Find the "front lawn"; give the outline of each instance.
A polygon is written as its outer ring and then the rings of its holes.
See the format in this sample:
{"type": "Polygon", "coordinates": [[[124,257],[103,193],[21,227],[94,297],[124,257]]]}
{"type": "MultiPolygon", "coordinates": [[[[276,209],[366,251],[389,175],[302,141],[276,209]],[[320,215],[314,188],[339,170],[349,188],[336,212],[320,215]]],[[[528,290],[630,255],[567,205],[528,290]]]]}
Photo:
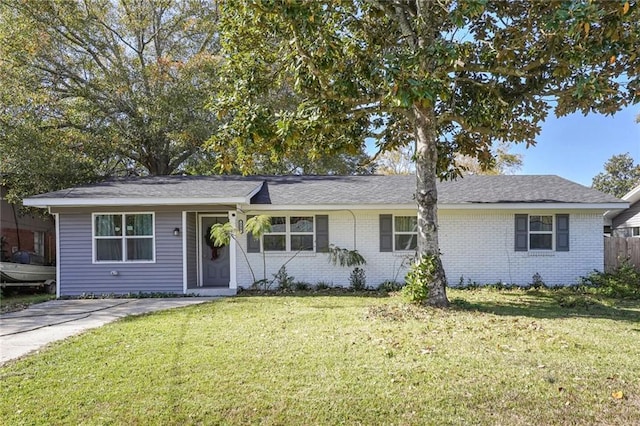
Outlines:
{"type": "Polygon", "coordinates": [[[161,313],[129,318],[57,344],[44,351],[0,368],[0,416],[4,424],[214,424],[501,424],[508,425],[555,424],[640,424],[640,302],[602,303],[594,299],[562,297],[547,291],[449,291],[455,307],[447,311],[410,308],[394,297],[320,296],[238,297],[161,313]]]}

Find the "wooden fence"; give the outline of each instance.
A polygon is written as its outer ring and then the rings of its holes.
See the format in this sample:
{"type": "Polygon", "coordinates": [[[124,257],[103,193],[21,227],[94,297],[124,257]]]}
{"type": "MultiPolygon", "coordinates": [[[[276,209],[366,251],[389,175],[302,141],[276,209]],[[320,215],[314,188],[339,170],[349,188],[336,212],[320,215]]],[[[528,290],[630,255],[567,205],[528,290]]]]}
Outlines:
{"type": "Polygon", "coordinates": [[[616,268],[626,259],[637,268],[640,269],[640,238],[636,237],[604,237],[605,271],[610,271],[616,268]]]}

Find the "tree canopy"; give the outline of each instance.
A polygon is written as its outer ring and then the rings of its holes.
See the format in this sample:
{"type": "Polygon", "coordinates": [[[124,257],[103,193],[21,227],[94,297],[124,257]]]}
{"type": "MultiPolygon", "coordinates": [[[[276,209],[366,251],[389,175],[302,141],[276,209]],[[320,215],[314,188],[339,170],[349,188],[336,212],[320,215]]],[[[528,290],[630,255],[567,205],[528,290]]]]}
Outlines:
{"type": "Polygon", "coordinates": [[[592,181],[592,187],[601,191],[608,193],[617,197],[621,197],[640,184],[640,164],[634,164],[634,160],[629,153],[625,153],[612,156],[604,165],[604,171],[596,175],[592,181]]]}
{"type": "Polygon", "coordinates": [[[228,118],[226,146],[213,139],[212,145],[222,149],[223,165],[231,156],[249,164],[255,152],[269,153],[275,160],[290,149],[304,149],[312,159],[359,140],[345,135],[376,138],[378,149],[388,150],[411,143],[415,144],[418,218],[418,258],[428,256],[432,268],[427,303],[446,307],[446,278],[439,258],[436,179],[460,176],[454,161],[456,154],[469,155],[486,164],[492,161],[492,145],[497,142],[521,142],[534,146],[540,123],[551,109],[559,117],[575,111],[613,114],[622,106],[638,100],[640,63],[637,55],[640,15],[636,1],[589,2],[575,1],[559,2],[521,1],[517,2],[408,0],[404,1],[347,0],[335,2],[225,2],[222,7],[222,43],[226,57],[224,79],[234,82],[229,93],[214,100],[216,111],[228,118]],[[288,87],[303,100],[295,111],[281,110],[275,104],[267,108],[258,102],[261,93],[278,91],[283,87],[288,87]]]}
{"type": "MultiPolygon", "coordinates": [[[[373,171],[362,145],[341,142],[344,149],[336,145],[331,156],[307,155],[314,150],[287,148],[284,156],[274,156],[268,151],[251,150],[254,162],[248,167],[241,152],[231,163],[219,161],[218,150],[229,152],[226,137],[235,137],[221,122],[226,114],[214,114],[207,105],[224,84],[226,92],[242,96],[233,80],[222,81],[217,73],[221,61],[217,2],[177,1],[43,0],[35,2],[0,0],[0,137],[0,172],[3,182],[9,185],[11,201],[18,201],[21,196],[58,189],[115,175],[190,173],[300,173],[333,174],[369,173],[373,171]],[[203,142],[219,132],[219,147],[206,148],[203,142]]],[[[260,92],[260,103],[278,111],[295,114],[302,99],[290,89],[291,81],[268,93],[260,92]]],[[[350,132],[338,135],[348,124],[322,139],[347,140],[350,132]]],[[[284,137],[286,129],[273,129],[275,137],[284,137]]]]}
{"type": "Polygon", "coordinates": [[[214,3],[193,1],[117,2],[106,0],[79,1],[43,0],[35,2],[0,1],[0,71],[3,81],[0,91],[0,142],[3,152],[2,171],[13,183],[41,177],[39,188],[54,189],[57,183],[66,185],[116,172],[123,173],[168,174],[175,171],[211,136],[217,125],[215,117],[205,106],[215,82],[215,70],[218,62],[217,9],[214,3]]]}

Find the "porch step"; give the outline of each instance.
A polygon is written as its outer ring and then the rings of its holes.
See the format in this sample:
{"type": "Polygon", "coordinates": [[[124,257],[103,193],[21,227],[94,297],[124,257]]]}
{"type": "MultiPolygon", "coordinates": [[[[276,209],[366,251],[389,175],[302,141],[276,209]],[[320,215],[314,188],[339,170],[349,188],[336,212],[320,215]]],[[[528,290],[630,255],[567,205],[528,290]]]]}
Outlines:
{"type": "Polygon", "coordinates": [[[188,294],[205,297],[233,296],[237,294],[237,290],[229,288],[215,288],[200,287],[196,288],[188,288],[186,294],[188,294]]]}

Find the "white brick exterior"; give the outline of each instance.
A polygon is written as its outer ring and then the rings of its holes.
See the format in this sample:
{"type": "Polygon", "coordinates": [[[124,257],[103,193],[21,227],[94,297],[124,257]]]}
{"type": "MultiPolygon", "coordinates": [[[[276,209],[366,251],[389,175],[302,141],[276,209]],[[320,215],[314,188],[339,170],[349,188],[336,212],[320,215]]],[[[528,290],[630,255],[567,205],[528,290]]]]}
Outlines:
{"type": "MultiPolygon", "coordinates": [[[[462,277],[466,285],[469,281],[481,284],[487,284],[499,282],[524,285],[532,282],[532,276],[538,272],[546,285],[564,285],[575,284],[579,278],[596,269],[603,270],[603,211],[587,210],[440,210],[439,215],[441,253],[449,284],[456,287],[462,277]],[[515,252],[514,247],[514,217],[517,213],[550,215],[562,213],[570,215],[570,252],[545,251],[515,252]]],[[[386,280],[403,281],[407,268],[407,258],[412,252],[379,252],[379,214],[390,214],[406,216],[415,214],[415,210],[388,210],[382,211],[342,210],[309,212],[293,211],[269,211],[268,215],[275,216],[325,214],[329,216],[329,242],[342,248],[356,249],[367,259],[365,269],[368,287],[376,287],[386,280]]],[[[329,257],[324,253],[302,252],[286,264],[287,272],[297,280],[315,284],[322,281],[338,286],[348,286],[351,268],[335,266],[329,263],[329,257]]],[[[265,254],[266,264],[266,277],[270,280],[283,263],[287,262],[294,253],[290,252],[279,253],[269,252],[265,254]]],[[[252,284],[252,278],[243,255],[238,247],[237,260],[237,286],[247,288],[252,284]]],[[[257,279],[263,278],[263,253],[247,253],[257,279]]],[[[246,250],[246,236],[242,235],[239,239],[242,248],[246,250]]],[[[265,212],[245,212],[249,214],[260,214],[265,212]]],[[[239,215],[239,219],[246,220],[246,216],[239,215]]]]}
{"type": "Polygon", "coordinates": [[[442,257],[450,286],[458,285],[462,276],[466,285],[468,281],[483,284],[501,282],[522,285],[531,283],[533,274],[538,273],[547,285],[566,285],[575,284],[580,277],[586,275],[595,269],[603,270],[603,219],[601,211],[584,212],[578,211],[498,211],[440,211],[440,241],[442,257]],[[569,214],[570,232],[570,248],[569,252],[547,251],[537,251],[515,252],[514,247],[514,217],[516,213],[545,215],[562,213],[569,214]]]}

